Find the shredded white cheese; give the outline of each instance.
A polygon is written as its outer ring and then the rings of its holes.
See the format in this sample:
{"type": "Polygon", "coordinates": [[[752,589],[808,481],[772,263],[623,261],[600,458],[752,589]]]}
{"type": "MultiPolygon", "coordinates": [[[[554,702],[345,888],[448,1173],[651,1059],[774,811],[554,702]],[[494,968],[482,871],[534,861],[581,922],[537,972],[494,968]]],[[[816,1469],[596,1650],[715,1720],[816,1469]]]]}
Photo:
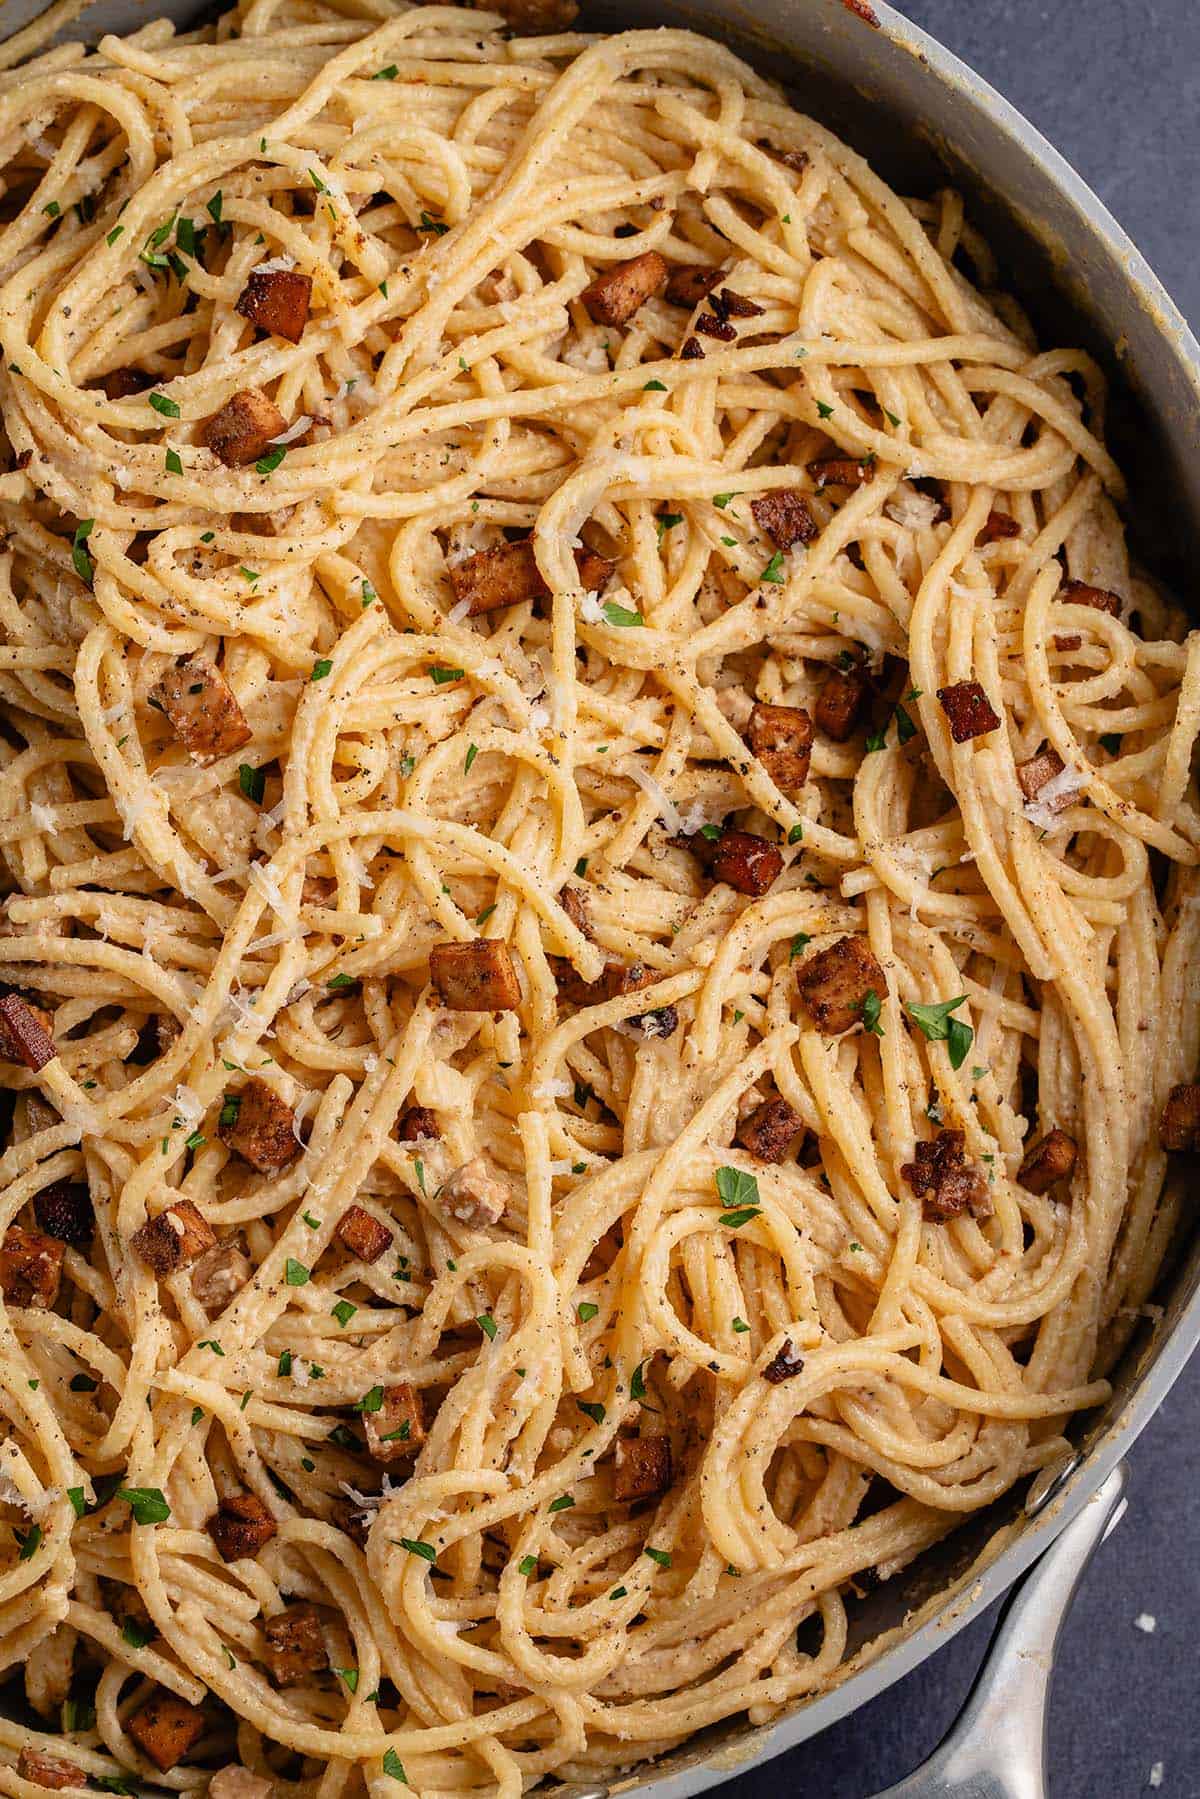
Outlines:
{"type": "Polygon", "coordinates": [[[1135,1628],[1147,1635],[1153,1634],[1157,1627],[1157,1621],[1155,1615],[1143,1612],[1134,1620],[1135,1628]]]}
{"type": "Polygon", "coordinates": [[[304,434],[313,422],[310,415],[302,414],[285,431],[268,441],[277,446],[285,446],[291,443],[304,434]]]}
{"type": "Polygon", "coordinates": [[[657,779],[631,758],[621,771],[626,774],[654,801],[658,811],[658,816],[672,835],[684,834],[683,819],[677,808],[657,779]]]}
{"type": "Polygon", "coordinates": [[[1051,829],[1056,822],[1056,815],[1064,809],[1079,792],[1085,790],[1087,785],[1086,777],[1073,767],[1068,765],[1040,787],[1034,799],[1025,802],[1023,808],[1026,818],[1039,829],[1051,829]]]}
{"type": "Polygon", "coordinates": [[[281,254],[258,264],[251,272],[255,274],[269,274],[279,272],[287,272],[295,269],[296,265],[294,258],[287,254],[281,254]]]}

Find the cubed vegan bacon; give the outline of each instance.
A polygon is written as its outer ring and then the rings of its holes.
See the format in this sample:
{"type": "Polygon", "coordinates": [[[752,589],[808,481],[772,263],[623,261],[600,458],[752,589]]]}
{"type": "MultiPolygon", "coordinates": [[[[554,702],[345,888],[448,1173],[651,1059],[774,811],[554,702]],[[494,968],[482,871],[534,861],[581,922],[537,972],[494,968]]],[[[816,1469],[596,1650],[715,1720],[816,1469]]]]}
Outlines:
{"type": "Polygon", "coordinates": [[[693,309],[699,305],[723,278],[723,270],[687,266],[675,268],[670,274],[665,291],[665,297],[670,304],[693,309]]]}
{"type": "Polygon", "coordinates": [[[617,1438],[614,1450],[614,1497],[618,1503],[631,1503],[657,1497],[669,1490],[672,1479],[672,1460],[669,1440],[664,1436],[617,1438]]]}
{"type": "Polygon", "coordinates": [[[981,684],[971,679],[937,689],[937,695],[948,720],[953,740],[958,744],[990,733],[1000,726],[1001,720],[993,709],[981,684]]]}
{"type": "MultiPolygon", "coordinates": [[[[1025,799],[1030,802],[1035,801],[1044,786],[1063,772],[1064,764],[1055,750],[1048,749],[1017,765],[1016,770],[1018,782],[1025,799]]],[[[1061,802],[1064,806],[1069,802],[1069,796],[1063,795],[1061,802]]]]}
{"type": "Polygon", "coordinates": [[[1019,522],[1009,515],[994,509],[989,514],[980,533],[981,540],[986,543],[1004,539],[1016,538],[1022,534],[1019,522]]]}
{"type": "Polygon", "coordinates": [[[1165,1102],[1160,1121],[1160,1135],[1162,1146],[1170,1152],[1200,1152],[1200,1084],[1184,1083],[1174,1086],[1165,1102]]]}
{"type": "Polygon", "coordinates": [[[777,1385],[796,1377],[803,1371],[804,1361],[789,1338],[785,1338],[775,1356],[763,1369],[762,1376],[769,1384],[777,1385]]]}
{"type": "Polygon", "coordinates": [[[864,936],[844,936],[824,950],[809,957],[801,964],[797,977],[798,990],[818,1029],[825,1035],[839,1035],[862,1021],[864,1004],[871,993],[882,1002],[886,992],[886,977],[864,936]]]}
{"type": "Polygon", "coordinates": [[[223,1560],[227,1562],[254,1557],[276,1535],[277,1526],[267,1506],[254,1493],[233,1494],[220,1500],[218,1510],[208,1521],[207,1529],[223,1560]]]}
{"type": "Polygon", "coordinates": [[[189,1752],[203,1734],[205,1726],[203,1712],[164,1689],[158,1687],[137,1712],[127,1720],[125,1728],[151,1762],[163,1773],[175,1767],[189,1752]]]}
{"type": "Polygon", "coordinates": [[[205,424],[203,442],[224,465],[231,468],[244,466],[257,461],[265,454],[273,439],[283,434],[287,428],[286,421],[271,399],[255,387],[236,392],[205,424]]]}
{"type": "Polygon", "coordinates": [[[735,1139],[755,1158],[766,1163],[777,1164],[782,1162],[803,1126],[801,1116],[781,1097],[774,1097],[754,1109],[738,1126],[735,1139]]]}
{"type": "Polygon", "coordinates": [[[1116,617],[1120,616],[1122,603],[1118,594],[1078,580],[1068,580],[1062,584],[1057,597],[1062,601],[1100,611],[1116,617]]]}
{"type": "Polygon", "coordinates": [[[846,742],[857,727],[868,690],[867,680],[861,670],[853,668],[845,671],[834,670],[827,676],[814,705],[814,722],[830,737],[839,742],[846,742]]]}
{"type": "Polygon", "coordinates": [[[10,1225],[0,1245],[0,1292],[11,1306],[46,1310],[53,1305],[58,1295],[65,1249],[62,1242],[48,1235],[16,1225],[10,1225]]]}
{"type": "Polygon", "coordinates": [[[1077,1143],[1067,1132],[1056,1126],[1028,1149],[1017,1174],[1019,1182],[1034,1194],[1044,1194],[1052,1186],[1070,1176],[1075,1167],[1077,1159],[1077,1143]]]}
{"type": "Polygon", "coordinates": [[[152,376],[134,367],[123,367],[111,371],[102,378],[101,384],[106,397],[111,401],[129,397],[144,391],[152,385],[152,376]]]}
{"type": "Polygon", "coordinates": [[[94,1212],[89,1189],[86,1183],[62,1179],[51,1184],[34,1197],[34,1212],[38,1228],[49,1236],[74,1247],[83,1247],[91,1241],[95,1226],[94,1212]]]}
{"type": "Polygon", "coordinates": [[[582,291],[580,298],[594,322],[609,326],[619,326],[628,322],[645,302],[665,286],[670,274],[669,266],[659,252],[653,250],[606,270],[582,291]]]}
{"type": "Polygon", "coordinates": [[[830,485],[856,489],[870,479],[874,471],[873,462],[867,458],[834,457],[818,459],[809,465],[809,471],[818,490],[830,485]]]}
{"type": "Polygon", "coordinates": [[[496,940],[478,939],[468,943],[450,943],[433,946],[429,959],[430,980],[442,1005],[451,1010],[486,1012],[515,1010],[520,1002],[520,985],[510,951],[504,943],[496,940]]]}
{"type": "Polygon", "coordinates": [[[507,1182],[492,1169],[483,1156],[477,1156],[452,1172],[442,1186],[439,1197],[446,1210],[459,1221],[475,1228],[497,1224],[504,1214],[512,1194],[507,1182]]]}
{"type": "Polygon", "coordinates": [[[363,1262],[375,1263],[394,1241],[393,1232],[363,1208],[355,1204],[348,1208],[336,1227],[336,1235],[351,1254],[363,1262]]]}
{"type": "Polygon", "coordinates": [[[194,1296],[210,1318],[218,1317],[252,1276],[253,1266],[235,1236],[205,1251],[192,1266],[191,1285],[194,1296]]]}
{"type": "Polygon", "coordinates": [[[808,780],[813,742],[813,726],[809,713],[802,708],[755,703],[749,720],[748,739],[750,747],[782,793],[793,795],[799,793],[808,780]]]}
{"type": "Polygon", "coordinates": [[[694,335],[689,335],[683,344],[679,352],[680,358],[685,360],[698,359],[704,359],[705,354],[703,346],[694,335]]]}
{"type": "Polygon", "coordinates": [[[402,1115],[397,1126],[397,1136],[400,1141],[413,1143],[440,1138],[440,1131],[436,1114],[429,1108],[418,1105],[408,1107],[402,1115]]]}
{"type": "Polygon", "coordinates": [[[714,840],[701,833],[676,840],[699,859],[715,881],[724,882],[739,892],[755,898],[764,894],[782,871],[783,859],[777,847],[765,839],[744,831],[728,830],[714,840]]]}
{"type": "Polygon", "coordinates": [[[301,1146],[295,1136],[295,1112],[262,1078],[253,1075],[238,1094],[226,1095],[218,1121],[219,1135],[230,1147],[261,1174],[272,1174],[284,1167],[299,1153],[301,1146]]]}
{"type": "Polygon", "coordinates": [[[586,892],[583,888],[569,884],[560,891],[558,896],[560,905],[571,921],[584,937],[591,939],[593,935],[586,892]]]}
{"type": "Polygon", "coordinates": [[[296,270],[255,271],[251,273],[234,309],[254,325],[295,344],[300,341],[309,318],[312,284],[311,277],[296,270]]]}
{"type": "Polygon", "coordinates": [[[238,750],[251,740],[252,732],[239,702],[221,671],[209,659],[196,655],[168,670],[151,691],[150,700],[163,711],[176,734],[194,760],[204,766],[238,750]]]}
{"type": "Polygon", "coordinates": [[[575,0],[501,0],[498,8],[514,32],[519,36],[540,35],[568,30],[578,17],[579,7],[575,0]]]}
{"type": "Polygon", "coordinates": [[[551,957],[550,962],[560,996],[579,1006],[599,1005],[649,986],[658,977],[643,962],[623,963],[615,959],[606,962],[599,977],[592,981],[584,980],[565,957],[551,957]]]}
{"type": "Polygon", "coordinates": [[[917,1196],[923,1198],[925,1218],[942,1223],[968,1210],[977,1218],[987,1217],[993,1208],[987,1178],[979,1167],[964,1158],[965,1135],[960,1129],[941,1129],[934,1139],[918,1141],[915,1147],[915,1162],[902,1166],[901,1173],[917,1196]]]}
{"type": "MultiPolygon", "coordinates": [[[[537,566],[531,537],[479,552],[450,567],[448,571],[456,602],[467,601],[471,618],[519,603],[533,603],[546,597],[549,592],[537,566]]],[[[582,545],[574,553],[581,586],[592,592],[600,592],[611,576],[615,563],[582,545]]]]}
{"type": "Polygon", "coordinates": [[[708,302],[713,311],[719,317],[749,319],[763,315],[764,308],[747,297],[726,287],[710,295],[708,302]]]}
{"type": "Polygon", "coordinates": [[[755,496],[749,504],[757,527],[780,549],[788,550],[798,543],[808,544],[816,538],[819,528],[805,496],[797,489],[786,488],[772,490],[755,496]]]}
{"type": "Polygon", "coordinates": [[[318,1612],[314,1605],[307,1603],[292,1604],[263,1624],[264,1655],[272,1680],[279,1687],[297,1684],[307,1675],[323,1672],[329,1664],[318,1612]]]}
{"type": "Polygon", "coordinates": [[[384,1388],[380,1410],[363,1414],[368,1454],[376,1461],[385,1463],[413,1456],[426,1439],[420,1393],[409,1383],[403,1382],[384,1388]]]}
{"type": "Polygon", "coordinates": [[[19,1063],[34,1072],[38,1072],[56,1057],[57,1052],[51,1033],[50,1016],[15,992],[0,993],[0,1058],[19,1063]]]}
{"type": "Polygon", "coordinates": [[[135,1231],[130,1240],[132,1248],[156,1275],[166,1276],[194,1263],[216,1243],[215,1233],[193,1202],[185,1199],[175,1202],[135,1231]]]}
{"type": "Polygon", "coordinates": [[[76,1763],[51,1756],[27,1746],[21,1749],[17,1764],[17,1776],[41,1787],[53,1790],[61,1790],[72,1787],[86,1787],[88,1777],[84,1770],[76,1763]]]}

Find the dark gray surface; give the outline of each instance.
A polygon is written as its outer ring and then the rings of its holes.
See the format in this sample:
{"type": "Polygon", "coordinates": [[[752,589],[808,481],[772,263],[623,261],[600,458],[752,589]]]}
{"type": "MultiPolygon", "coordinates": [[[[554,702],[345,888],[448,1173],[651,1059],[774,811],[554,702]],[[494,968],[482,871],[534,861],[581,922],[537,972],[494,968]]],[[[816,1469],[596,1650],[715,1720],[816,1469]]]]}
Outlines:
{"type": "MultiPolygon", "coordinates": [[[[1036,124],[1094,188],[1146,256],[1195,329],[1200,319],[1200,3],[1183,0],[900,0],[907,15],[975,68],[1036,124]]],[[[1162,1794],[1174,1799],[1200,1799],[1200,1563],[1193,1552],[1193,1533],[1200,1516],[1196,1446],[1200,1439],[1200,1363],[1194,1362],[1132,1452],[1130,1508],[1114,1535],[1098,1553],[1067,1625],[1058,1663],[1051,1710],[1050,1799],[1122,1799],[1150,1791],[1150,1768],[1162,1762],[1162,1794]],[[1156,1619],[1152,1634],[1136,1627],[1141,1614],[1156,1619]]],[[[989,1614],[900,1684],[821,1737],[722,1788],[723,1799],[864,1799],[905,1775],[934,1747],[956,1715],[985,1651],[994,1620],[989,1614]]]]}

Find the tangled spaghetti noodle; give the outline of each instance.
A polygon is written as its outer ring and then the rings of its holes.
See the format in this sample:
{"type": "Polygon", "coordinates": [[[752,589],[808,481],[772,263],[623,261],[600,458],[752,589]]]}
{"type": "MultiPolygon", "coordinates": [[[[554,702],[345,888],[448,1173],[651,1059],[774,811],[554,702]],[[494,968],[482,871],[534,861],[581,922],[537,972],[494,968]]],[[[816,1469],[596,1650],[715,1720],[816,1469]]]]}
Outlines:
{"type": "Polygon", "coordinates": [[[516,1793],[541,1776],[621,1767],[734,1713],[762,1720],[837,1676],[855,1578],[890,1573],[1061,1449],[1068,1415],[1099,1400],[1174,1227],[1158,1113],[1197,1062],[1197,803],[1190,768],[1200,709],[1200,637],[1126,557],[1099,372],[1080,352],[1040,350],[953,193],[912,203],[722,47],[678,31],[514,39],[493,15],[372,0],[254,0],[194,37],[153,22],[127,39],[51,48],[0,78],[0,396],[10,467],[0,478],[3,924],[12,1127],[3,1158],[1,1645],[33,1709],[0,1727],[0,1789],[28,1796],[52,1757],[84,1776],[199,1787],[230,1762],[284,1789],[516,1793]],[[634,311],[596,279],[650,253],[722,281],[679,305],[654,261],[634,311]],[[252,389],[272,427],[251,455],[211,426],[252,389]],[[255,277],[272,302],[306,293],[300,329],[259,331],[242,302],[255,277]],[[488,940],[461,964],[488,1000],[430,976],[431,953],[488,940]],[[479,582],[510,562],[525,587],[482,611],[479,582]],[[756,702],[788,739],[751,749],[756,702]],[[1053,1129],[1062,1166],[1028,1159],[1053,1129]],[[295,1677],[271,1657],[280,1618],[295,1677]]]}

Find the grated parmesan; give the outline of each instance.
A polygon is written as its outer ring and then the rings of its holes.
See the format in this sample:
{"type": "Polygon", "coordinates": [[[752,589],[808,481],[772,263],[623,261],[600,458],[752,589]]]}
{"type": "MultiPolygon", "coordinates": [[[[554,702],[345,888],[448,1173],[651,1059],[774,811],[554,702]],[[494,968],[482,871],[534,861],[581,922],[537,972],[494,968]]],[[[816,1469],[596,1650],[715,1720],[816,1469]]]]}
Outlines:
{"type": "Polygon", "coordinates": [[[1039,829],[1048,830],[1054,826],[1057,814],[1070,804],[1075,795],[1087,788],[1087,778],[1078,770],[1068,764],[1057,774],[1043,784],[1033,800],[1024,801],[1023,808],[1025,817],[1039,829]]]}
{"type": "Polygon", "coordinates": [[[655,803],[658,809],[658,816],[672,835],[684,835],[683,820],[676,806],[656,778],[631,759],[622,772],[626,773],[655,803]]]}
{"type": "Polygon", "coordinates": [[[311,425],[313,421],[310,415],[302,414],[283,432],[269,440],[274,446],[285,446],[293,442],[305,432],[311,425]]]}

